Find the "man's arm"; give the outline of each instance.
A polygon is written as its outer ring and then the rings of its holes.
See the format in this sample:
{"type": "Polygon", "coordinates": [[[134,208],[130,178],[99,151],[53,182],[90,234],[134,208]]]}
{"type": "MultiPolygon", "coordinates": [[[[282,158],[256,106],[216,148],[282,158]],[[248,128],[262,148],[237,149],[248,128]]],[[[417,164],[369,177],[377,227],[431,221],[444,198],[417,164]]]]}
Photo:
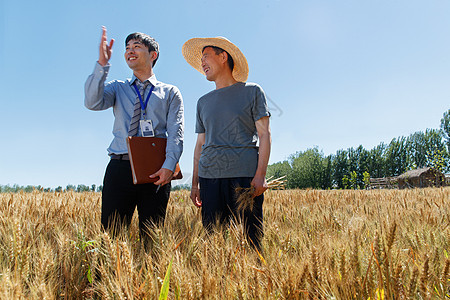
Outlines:
{"type": "Polygon", "coordinates": [[[259,151],[258,164],[256,172],[251,184],[255,188],[254,197],[261,195],[268,188],[267,183],[265,179],[270,153],[271,145],[271,136],[269,122],[269,116],[263,117],[255,122],[256,127],[259,139],[259,151]]]}
{"type": "Polygon", "coordinates": [[[112,38],[108,46],[107,42],[106,27],[102,26],[102,35],[99,50],[99,57],[93,73],[88,78],[85,83],[85,106],[91,110],[104,110],[114,105],[115,96],[114,92],[110,86],[105,87],[105,82],[109,69],[109,65],[108,63],[112,54],[112,48],[114,41],[112,38]]]}
{"type": "Polygon", "coordinates": [[[170,100],[166,123],[167,131],[166,159],[160,170],[155,173],[150,175],[151,178],[160,177],[154,184],[157,185],[164,185],[170,182],[173,176],[173,171],[174,171],[182,153],[183,149],[184,119],[184,109],[182,97],[180,92],[177,88],[173,88],[173,95],[171,91],[171,100],[170,100]]]}
{"type": "Polygon", "coordinates": [[[193,169],[192,180],[191,194],[190,197],[193,202],[195,206],[199,207],[203,206],[200,198],[199,184],[198,171],[199,161],[202,149],[203,144],[204,146],[205,140],[205,133],[199,133],[197,137],[197,141],[195,146],[194,153],[193,169]]]}

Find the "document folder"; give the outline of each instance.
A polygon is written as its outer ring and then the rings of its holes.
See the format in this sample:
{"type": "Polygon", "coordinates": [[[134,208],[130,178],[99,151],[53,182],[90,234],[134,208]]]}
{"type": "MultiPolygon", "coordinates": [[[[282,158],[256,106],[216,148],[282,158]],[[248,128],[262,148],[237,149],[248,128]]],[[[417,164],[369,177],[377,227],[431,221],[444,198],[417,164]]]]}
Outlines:
{"type": "MultiPolygon", "coordinates": [[[[166,148],[167,140],[166,138],[148,137],[128,137],[127,140],[128,153],[131,166],[134,184],[139,184],[156,182],[159,178],[150,178],[149,176],[161,169],[166,157],[166,148]]],[[[178,179],[182,179],[182,174],[178,163],[177,163],[172,180],[178,179]]]]}

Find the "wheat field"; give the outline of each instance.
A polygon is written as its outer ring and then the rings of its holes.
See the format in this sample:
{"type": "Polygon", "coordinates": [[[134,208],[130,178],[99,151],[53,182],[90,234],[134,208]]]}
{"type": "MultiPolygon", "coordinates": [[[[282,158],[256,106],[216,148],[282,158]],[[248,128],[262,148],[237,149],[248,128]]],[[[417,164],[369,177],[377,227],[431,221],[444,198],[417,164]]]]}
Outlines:
{"type": "Polygon", "coordinates": [[[100,229],[100,193],[86,192],[0,194],[0,299],[290,299],[450,299],[450,187],[406,190],[301,190],[267,191],[264,206],[264,236],[262,253],[255,252],[243,238],[241,224],[233,224],[207,236],[202,227],[199,210],[192,205],[188,191],[172,192],[164,226],[150,228],[152,244],[145,250],[139,239],[136,216],[129,230],[122,230],[117,238],[113,238],[100,229]],[[168,295],[162,294],[162,284],[168,282],[168,295]]]}

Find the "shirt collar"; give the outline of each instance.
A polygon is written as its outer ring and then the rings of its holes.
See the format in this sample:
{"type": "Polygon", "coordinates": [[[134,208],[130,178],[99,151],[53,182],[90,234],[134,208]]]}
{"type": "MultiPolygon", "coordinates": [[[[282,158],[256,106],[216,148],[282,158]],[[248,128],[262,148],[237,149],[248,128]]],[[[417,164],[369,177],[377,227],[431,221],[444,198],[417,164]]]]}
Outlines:
{"type": "MultiPolygon", "coordinates": [[[[156,86],[158,82],[157,78],[156,80],[156,75],[154,74],[149,78],[148,78],[142,82],[145,82],[147,80],[154,86],[156,86]]],[[[129,83],[131,85],[133,85],[138,78],[133,74],[133,75],[129,83]]]]}

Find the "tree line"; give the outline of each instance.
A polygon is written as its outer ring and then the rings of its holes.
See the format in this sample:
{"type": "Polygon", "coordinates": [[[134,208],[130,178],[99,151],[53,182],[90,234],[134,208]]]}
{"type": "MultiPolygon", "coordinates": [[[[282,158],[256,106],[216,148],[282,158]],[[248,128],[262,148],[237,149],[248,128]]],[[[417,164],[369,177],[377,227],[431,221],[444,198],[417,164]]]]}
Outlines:
{"type": "MultiPolygon", "coordinates": [[[[90,185],[90,186],[82,184],[77,185],[77,186],[70,184],[65,187],[59,186],[55,188],[43,187],[41,185],[33,186],[34,185],[21,186],[17,184],[11,185],[0,185],[0,193],[4,193],[31,192],[35,191],[50,192],[66,192],[70,191],[81,192],[101,192],[104,186],[101,185],[97,186],[94,184],[90,185]]],[[[171,189],[172,191],[179,190],[190,190],[190,184],[182,184],[180,185],[173,185],[171,189]]]]}
{"type": "Polygon", "coordinates": [[[325,156],[321,150],[316,147],[294,153],[286,160],[268,166],[267,175],[275,178],[286,176],[287,181],[286,188],[303,188],[326,189],[336,188],[343,189],[351,188],[355,189],[367,187],[370,178],[392,177],[397,176],[409,170],[424,167],[432,167],[444,173],[450,172],[450,109],[443,116],[439,129],[428,129],[414,133],[406,137],[393,138],[389,144],[381,143],[372,149],[368,150],[361,145],[356,148],[341,149],[334,154],[325,156]]]}
{"type": "Polygon", "coordinates": [[[67,185],[64,189],[61,185],[55,188],[46,187],[42,187],[40,184],[36,186],[32,185],[21,186],[17,184],[11,185],[0,185],[0,193],[7,193],[28,192],[38,191],[49,192],[65,192],[69,191],[82,192],[98,192],[102,191],[103,186],[101,185],[97,186],[93,184],[89,186],[88,185],[80,184],[76,186],[71,184],[67,185]]]}

